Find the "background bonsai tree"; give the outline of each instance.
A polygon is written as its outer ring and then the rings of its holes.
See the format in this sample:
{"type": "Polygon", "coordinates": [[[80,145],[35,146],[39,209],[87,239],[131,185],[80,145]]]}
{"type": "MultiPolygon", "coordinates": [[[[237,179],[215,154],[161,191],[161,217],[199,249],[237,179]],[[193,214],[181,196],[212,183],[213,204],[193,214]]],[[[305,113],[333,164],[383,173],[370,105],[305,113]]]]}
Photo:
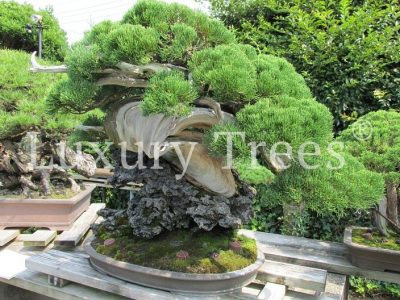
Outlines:
{"type": "Polygon", "coordinates": [[[272,56],[258,55],[254,48],[236,42],[233,34],[218,21],[181,5],[152,1],[140,1],[118,22],[103,22],[97,25],[66,55],[66,66],[44,67],[35,64],[35,70],[50,72],[68,72],[68,76],[55,87],[48,98],[48,105],[53,112],[68,112],[83,113],[99,107],[107,112],[104,127],[111,140],[133,152],[144,151],[143,168],[123,169],[123,162],[135,163],[139,157],[131,153],[120,156],[120,162],[116,167],[113,182],[117,184],[129,181],[143,183],[143,188],[132,197],[126,210],[116,212],[108,210],[102,212],[106,219],[102,226],[108,230],[121,230],[121,224],[138,236],[152,237],[165,230],[193,227],[209,230],[218,225],[226,228],[239,226],[248,222],[251,216],[251,204],[256,190],[248,185],[255,185],[262,200],[303,204],[321,212],[327,210],[343,210],[347,207],[367,207],[379,200],[383,189],[383,181],[380,175],[365,169],[356,159],[347,154],[345,167],[332,171],[325,168],[334,158],[326,149],[332,140],[332,117],[327,108],[314,100],[304,80],[286,60],[272,56]],[[320,144],[322,154],[306,161],[321,164],[321,169],[303,170],[296,154],[306,141],[320,144]],[[233,135],[233,169],[226,168],[228,133],[244,132],[244,137],[233,135]],[[276,159],[269,150],[278,142],[289,142],[293,151],[276,159]],[[252,151],[246,142],[265,142],[265,146],[252,151]],[[159,163],[164,169],[151,168],[159,156],[163,157],[159,163]],[[164,143],[162,148],[155,147],[154,143],[164,143]],[[361,182],[359,187],[348,183],[361,182]],[[291,163],[292,167],[285,170],[284,166],[291,163]],[[178,181],[182,176],[183,169],[186,177],[178,181]]]}
{"type": "Polygon", "coordinates": [[[60,167],[60,158],[65,157],[65,164],[74,165],[74,170],[83,174],[89,175],[93,174],[96,167],[93,158],[85,154],[78,154],[68,147],[64,140],[77,124],[81,122],[83,116],[76,116],[65,114],[55,114],[49,115],[46,111],[45,97],[53,83],[62,77],[56,74],[29,74],[29,54],[20,51],[10,50],[0,50],[0,185],[2,194],[14,193],[18,194],[22,193],[28,196],[31,192],[36,191],[43,195],[48,195],[54,192],[49,178],[60,178],[62,186],[72,185],[73,190],[77,191],[79,187],[66,170],[60,167]],[[59,147],[64,144],[65,152],[59,147]],[[36,168],[39,166],[47,166],[47,168],[36,168]]]}
{"type": "Polygon", "coordinates": [[[65,32],[60,27],[58,21],[53,15],[51,9],[41,10],[38,11],[34,10],[33,6],[28,4],[21,4],[11,1],[0,1],[0,48],[23,50],[29,52],[37,51],[38,47],[38,38],[37,29],[33,26],[30,33],[27,30],[26,25],[32,24],[31,16],[35,14],[41,15],[43,18],[43,25],[45,26],[43,44],[43,57],[50,60],[62,61],[68,48],[66,36],[65,32]]]}
{"type": "Polygon", "coordinates": [[[346,149],[360,160],[369,169],[382,174],[385,177],[387,209],[387,216],[393,224],[399,226],[398,205],[398,194],[397,190],[399,186],[400,180],[400,113],[393,110],[383,111],[372,112],[360,118],[346,130],[341,133],[339,140],[345,142],[346,149]]]}

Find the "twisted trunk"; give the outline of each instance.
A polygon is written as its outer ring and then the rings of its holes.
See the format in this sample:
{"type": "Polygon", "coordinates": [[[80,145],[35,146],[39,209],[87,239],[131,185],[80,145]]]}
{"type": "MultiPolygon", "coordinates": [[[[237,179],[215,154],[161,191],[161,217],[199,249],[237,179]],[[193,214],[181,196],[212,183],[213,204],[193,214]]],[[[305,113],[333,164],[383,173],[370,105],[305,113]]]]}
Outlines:
{"type": "MultiPolygon", "coordinates": [[[[138,143],[142,143],[143,151],[149,158],[163,157],[182,171],[184,168],[180,159],[179,154],[181,154],[186,161],[191,153],[191,157],[188,163],[185,175],[192,183],[212,193],[228,197],[232,197],[236,192],[236,184],[231,170],[223,168],[224,164],[223,159],[219,158],[211,157],[202,143],[202,135],[201,131],[209,128],[213,125],[225,121],[230,121],[232,116],[218,110],[219,106],[215,106],[218,111],[207,108],[193,108],[192,113],[186,117],[169,117],[162,114],[147,116],[143,116],[140,109],[140,102],[130,102],[124,101],[115,106],[108,114],[106,119],[105,128],[106,132],[113,142],[117,145],[125,144],[127,150],[135,152],[140,151],[138,143]],[[180,142],[178,153],[176,148],[171,144],[167,144],[163,147],[157,148],[158,146],[172,141],[175,142],[180,142]],[[194,146],[191,152],[191,143],[199,143],[194,146]]],[[[202,102],[207,104],[210,100],[202,102]]]]}
{"type": "Polygon", "coordinates": [[[29,195],[31,191],[39,191],[44,195],[50,195],[52,190],[51,185],[51,180],[56,178],[61,180],[71,187],[74,192],[79,191],[79,186],[71,177],[67,170],[60,166],[65,165],[71,166],[74,171],[85,176],[92,176],[97,168],[93,157],[84,153],[78,153],[67,147],[63,140],[58,144],[52,141],[42,141],[41,136],[36,133],[28,133],[17,143],[5,140],[0,141],[0,186],[4,190],[12,191],[20,187],[25,196],[29,195]]]}

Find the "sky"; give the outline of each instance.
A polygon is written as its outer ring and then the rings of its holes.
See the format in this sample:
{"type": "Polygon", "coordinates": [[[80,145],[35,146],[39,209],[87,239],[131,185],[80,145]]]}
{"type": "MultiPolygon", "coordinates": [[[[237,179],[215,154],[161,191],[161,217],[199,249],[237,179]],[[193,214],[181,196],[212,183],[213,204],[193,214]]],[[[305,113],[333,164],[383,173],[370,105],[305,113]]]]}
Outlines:
{"type": "MultiPolygon", "coordinates": [[[[70,44],[80,40],[83,36],[83,33],[89,30],[94,25],[104,20],[119,20],[122,16],[137,0],[15,0],[20,3],[28,3],[33,5],[36,9],[45,8],[49,6],[53,7],[55,17],[58,19],[63,30],[67,32],[68,41],[70,44]]],[[[176,2],[181,3],[193,8],[198,9],[205,10],[205,8],[194,0],[162,0],[166,2],[176,2]]]]}

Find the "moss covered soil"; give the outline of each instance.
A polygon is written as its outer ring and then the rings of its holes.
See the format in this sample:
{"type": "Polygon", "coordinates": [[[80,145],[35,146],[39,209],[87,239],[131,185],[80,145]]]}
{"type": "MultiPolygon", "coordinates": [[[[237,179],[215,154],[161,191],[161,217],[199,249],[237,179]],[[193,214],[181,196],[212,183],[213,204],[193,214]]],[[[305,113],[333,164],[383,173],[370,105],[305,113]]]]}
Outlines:
{"type": "Polygon", "coordinates": [[[181,230],[163,233],[155,238],[149,239],[122,236],[116,237],[104,233],[101,238],[96,240],[93,245],[98,253],[111,257],[117,260],[152,268],[179,272],[203,274],[222,273],[238,270],[246,267],[254,263],[257,257],[257,249],[255,240],[239,235],[233,230],[216,229],[210,232],[198,231],[200,232],[193,232],[189,230],[181,230]],[[230,244],[236,241],[240,243],[241,249],[232,250],[230,244]],[[187,259],[177,258],[177,253],[185,251],[189,256],[187,259]],[[115,243],[110,246],[105,246],[104,241],[110,238],[115,238],[115,243]]]}
{"type": "Polygon", "coordinates": [[[31,191],[29,195],[30,196],[25,196],[21,193],[9,193],[1,194],[0,192],[0,198],[25,199],[25,198],[36,199],[57,199],[62,200],[69,199],[73,197],[79,193],[73,191],[69,188],[64,188],[62,189],[53,190],[51,194],[46,196],[44,195],[39,191],[31,191]]]}
{"type": "Polygon", "coordinates": [[[400,251],[400,243],[397,243],[397,241],[400,241],[400,236],[392,232],[390,234],[388,237],[382,236],[378,230],[372,230],[371,234],[371,238],[369,239],[363,236],[369,232],[365,229],[353,229],[352,234],[352,242],[362,245],[386,249],[400,251]]]}

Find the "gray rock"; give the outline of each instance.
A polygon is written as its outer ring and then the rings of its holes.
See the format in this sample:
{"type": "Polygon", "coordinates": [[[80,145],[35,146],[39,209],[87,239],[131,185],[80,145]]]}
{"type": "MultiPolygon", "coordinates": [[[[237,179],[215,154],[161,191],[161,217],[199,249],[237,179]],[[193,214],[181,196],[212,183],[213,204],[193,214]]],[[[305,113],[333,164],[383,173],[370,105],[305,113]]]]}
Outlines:
{"type": "MultiPolygon", "coordinates": [[[[171,231],[175,229],[185,228],[200,229],[209,231],[218,225],[225,228],[236,228],[250,221],[252,213],[252,200],[254,193],[249,187],[239,182],[239,195],[229,198],[210,194],[192,184],[185,179],[176,180],[174,170],[168,162],[160,160],[159,164],[163,169],[150,169],[154,164],[153,160],[146,158],[143,164],[148,168],[139,170],[138,168],[127,170],[117,165],[110,183],[114,185],[122,185],[128,182],[135,182],[143,184],[142,188],[136,192],[128,204],[127,209],[123,211],[111,210],[103,210],[98,213],[106,219],[102,225],[108,231],[121,231],[118,226],[121,222],[121,218],[126,218],[132,234],[140,237],[151,238],[166,230],[171,231]]],[[[130,159],[134,160],[134,154],[129,154],[130,159]]]]}

